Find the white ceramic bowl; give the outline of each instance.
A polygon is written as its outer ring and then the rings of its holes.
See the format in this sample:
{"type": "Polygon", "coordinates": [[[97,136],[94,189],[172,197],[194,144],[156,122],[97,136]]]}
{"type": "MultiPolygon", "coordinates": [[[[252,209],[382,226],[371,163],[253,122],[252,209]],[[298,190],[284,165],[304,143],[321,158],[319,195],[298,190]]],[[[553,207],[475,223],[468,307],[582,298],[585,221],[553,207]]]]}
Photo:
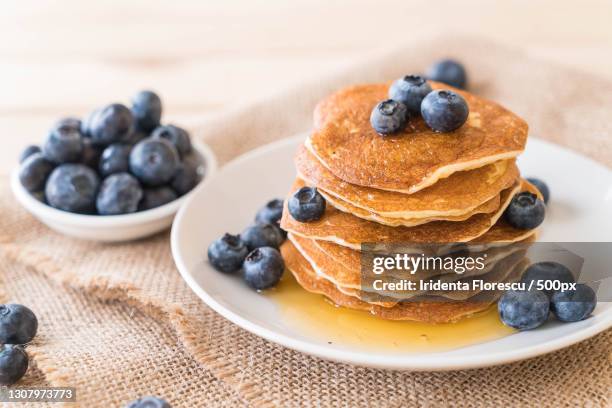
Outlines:
{"type": "Polygon", "coordinates": [[[51,228],[65,235],[83,239],[108,242],[117,242],[133,240],[149,236],[168,228],[181,205],[194,191],[213,176],[217,168],[216,156],[207,145],[200,143],[193,143],[194,149],[206,165],[206,172],[201,184],[187,194],[167,204],[153,209],[131,214],[108,216],[76,214],[56,209],[37,200],[22,186],[19,180],[17,167],[11,174],[11,188],[19,203],[29,212],[42,222],[51,228]]]}

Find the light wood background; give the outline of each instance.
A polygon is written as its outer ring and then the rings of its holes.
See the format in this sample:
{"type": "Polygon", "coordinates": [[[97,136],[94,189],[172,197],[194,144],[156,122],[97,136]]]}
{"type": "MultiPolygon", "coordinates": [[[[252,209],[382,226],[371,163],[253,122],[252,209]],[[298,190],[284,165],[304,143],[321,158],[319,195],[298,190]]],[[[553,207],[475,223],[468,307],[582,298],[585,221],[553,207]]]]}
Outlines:
{"type": "Polygon", "coordinates": [[[167,119],[189,126],[234,104],[257,99],[346,65],[372,51],[438,34],[459,32],[476,34],[522,48],[533,55],[567,64],[612,78],[612,1],[572,1],[410,0],[387,1],[257,0],[189,1],[119,0],[101,1],[71,0],[3,0],[0,5],[0,159],[0,173],[5,173],[15,166],[18,153],[28,143],[39,143],[54,120],[65,115],[82,115],[97,106],[116,101],[126,102],[130,95],[141,88],[154,88],[164,99],[167,119]]]}

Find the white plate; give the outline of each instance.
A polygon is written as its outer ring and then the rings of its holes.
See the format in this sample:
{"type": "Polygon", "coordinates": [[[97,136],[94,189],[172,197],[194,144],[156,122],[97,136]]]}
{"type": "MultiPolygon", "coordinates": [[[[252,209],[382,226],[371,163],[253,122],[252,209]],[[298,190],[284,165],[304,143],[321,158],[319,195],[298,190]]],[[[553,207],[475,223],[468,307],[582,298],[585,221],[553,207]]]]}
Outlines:
{"type": "MultiPolygon", "coordinates": [[[[187,283],[203,301],[230,321],[259,336],[293,349],[327,359],[371,367],[418,370],[445,370],[481,367],[511,362],[554,351],[590,337],[612,326],[612,303],[600,303],[590,319],[576,323],[566,324],[551,322],[536,330],[514,334],[501,339],[450,351],[431,353],[390,353],[384,350],[369,350],[365,352],[345,344],[331,344],[296,331],[284,323],[274,301],[249,289],[235,277],[223,275],[213,270],[204,258],[207,245],[226,232],[238,233],[251,223],[256,212],[269,199],[286,195],[295,176],[292,156],[306,135],[299,135],[255,150],[233,161],[193,194],[178,213],[173,225],[171,241],[173,254],[177,267],[187,283]]],[[[532,138],[519,163],[523,175],[538,175],[550,185],[552,197],[540,240],[561,242],[586,241],[612,241],[612,171],[588,159],[555,145],[532,138]]]]}

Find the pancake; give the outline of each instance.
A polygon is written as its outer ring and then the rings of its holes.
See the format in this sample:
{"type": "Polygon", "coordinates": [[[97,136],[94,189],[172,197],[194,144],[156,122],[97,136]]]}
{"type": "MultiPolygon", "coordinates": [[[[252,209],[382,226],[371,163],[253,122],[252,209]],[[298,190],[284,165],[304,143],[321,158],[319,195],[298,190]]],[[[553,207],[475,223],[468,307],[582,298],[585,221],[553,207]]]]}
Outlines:
{"type": "Polygon", "coordinates": [[[305,290],[323,295],[339,306],[366,311],[381,318],[392,320],[406,320],[430,323],[444,323],[453,322],[487,309],[493,303],[490,301],[473,301],[467,302],[457,301],[435,302],[431,301],[415,302],[403,302],[391,308],[364,302],[355,297],[344,294],[328,281],[317,276],[306,259],[298,252],[290,241],[286,241],[281,247],[281,252],[285,261],[287,268],[305,290]]]}
{"type": "MultiPolygon", "coordinates": [[[[298,176],[308,184],[316,186],[333,205],[337,201],[350,203],[353,207],[374,213],[382,219],[391,218],[412,219],[417,218],[450,217],[467,215],[465,219],[474,214],[476,209],[486,202],[498,196],[499,192],[511,186],[519,175],[517,167],[512,160],[500,161],[473,170],[457,172],[447,178],[441,180],[432,186],[410,195],[354,185],[341,180],[318,161],[303,145],[299,147],[295,160],[298,176]]],[[[483,209],[479,212],[490,212],[495,210],[487,211],[483,209]]]]}
{"type": "MultiPolygon", "coordinates": [[[[503,191],[501,195],[501,205],[496,212],[488,214],[477,214],[462,222],[436,221],[414,227],[391,227],[362,219],[341,211],[328,204],[324,214],[319,220],[305,223],[299,222],[291,217],[286,207],[287,199],[281,221],[281,227],[285,230],[304,237],[334,242],[338,244],[359,250],[362,243],[445,243],[466,242],[485,234],[499,219],[510,202],[515,193],[520,190],[519,180],[514,186],[503,191]]],[[[306,184],[297,178],[291,190],[291,194],[306,184]]]]}
{"type": "Polygon", "coordinates": [[[475,169],[497,161],[511,159],[523,152],[527,136],[528,125],[516,115],[495,103],[443,84],[430,81],[433,89],[452,89],[466,99],[470,112],[467,122],[457,130],[449,133],[441,133],[431,130],[420,117],[411,118],[405,130],[395,135],[382,137],[372,128],[369,120],[371,111],[377,103],[388,98],[389,83],[352,86],[332,94],[318,105],[315,115],[315,129],[306,142],[306,147],[337,177],[346,182],[362,186],[411,194],[430,186],[458,171],[475,169]]]}

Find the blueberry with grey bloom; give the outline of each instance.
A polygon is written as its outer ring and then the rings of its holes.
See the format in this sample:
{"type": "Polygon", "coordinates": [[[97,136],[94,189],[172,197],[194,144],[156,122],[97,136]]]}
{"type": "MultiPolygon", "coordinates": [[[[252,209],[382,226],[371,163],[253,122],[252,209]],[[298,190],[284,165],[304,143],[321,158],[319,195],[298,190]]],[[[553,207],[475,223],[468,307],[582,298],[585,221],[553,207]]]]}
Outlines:
{"type": "Polygon", "coordinates": [[[85,117],[81,123],[80,131],[82,135],[86,138],[90,138],[92,133],[92,127],[95,121],[96,116],[101,112],[101,108],[97,108],[91,112],[85,117]]]}
{"type": "Polygon", "coordinates": [[[90,138],[83,138],[82,141],[83,145],[83,149],[81,159],[81,163],[86,165],[91,168],[97,171],[99,167],[99,163],[101,155],[102,155],[103,147],[97,146],[93,144],[90,138]]]}
{"type": "Polygon", "coordinates": [[[421,105],[423,98],[433,90],[423,77],[416,75],[407,75],[395,81],[394,81],[389,90],[389,97],[394,100],[399,101],[405,104],[410,114],[415,115],[420,114],[421,105]]]}
{"type": "Polygon", "coordinates": [[[45,189],[45,194],[48,204],[53,207],[62,210],[71,212],[88,214],[95,212],[95,205],[96,197],[100,183],[99,177],[92,169],[82,164],[63,164],[58,167],[52,172],[47,181],[45,189]]]}
{"type": "Polygon", "coordinates": [[[132,213],[138,211],[138,205],[143,195],[142,187],[136,178],[130,174],[125,173],[117,173],[107,177],[102,183],[96,201],[96,207],[100,215],[116,215],[132,213]]]}
{"type": "Polygon", "coordinates": [[[61,119],[54,124],[53,129],[60,129],[65,131],[69,130],[74,131],[81,133],[82,123],[80,119],[72,117],[67,117],[61,119]]]}
{"type": "Polygon", "coordinates": [[[142,211],[158,207],[173,201],[179,197],[174,190],[166,186],[146,188],[143,191],[143,197],[140,202],[138,208],[139,211],[142,211]]]}
{"type": "Polygon", "coordinates": [[[2,304],[0,307],[0,343],[7,344],[19,344],[21,345],[29,343],[35,337],[38,326],[38,321],[36,316],[28,307],[18,304],[2,304]]]}
{"type": "Polygon", "coordinates": [[[265,223],[278,224],[282,216],[283,207],[284,203],[282,199],[274,199],[269,202],[257,212],[255,219],[256,223],[265,223]]]}
{"type": "MultiPolygon", "coordinates": [[[[536,284],[541,281],[543,285],[547,281],[558,281],[562,283],[571,283],[576,282],[572,273],[566,266],[556,262],[545,261],[532,264],[525,271],[521,279],[521,282],[525,283],[527,288],[534,281],[532,288],[537,288],[536,284]]],[[[542,289],[550,298],[554,291],[553,289],[542,289]]]]}
{"type": "Polygon", "coordinates": [[[184,160],[179,164],[174,177],[170,185],[179,195],[184,195],[190,191],[198,184],[201,179],[201,171],[202,167],[197,155],[190,154],[184,158],[184,160]]]}
{"type": "Polygon", "coordinates": [[[429,93],[423,100],[421,106],[421,115],[428,126],[432,129],[439,132],[450,132],[459,128],[466,122],[469,114],[469,109],[466,101],[461,95],[449,90],[436,90],[429,93]]]}
{"type": "Polygon", "coordinates": [[[103,108],[90,118],[88,131],[94,144],[105,146],[113,143],[120,142],[127,137],[133,131],[133,117],[131,112],[126,106],[116,103],[107,106],[103,108]]]}
{"type": "Polygon", "coordinates": [[[172,180],[179,166],[180,159],[175,147],[171,143],[164,139],[154,139],[148,138],[138,143],[131,151],[129,160],[130,170],[140,181],[149,186],[160,186],[167,183],[172,180]]]}
{"type": "Polygon", "coordinates": [[[280,280],[283,274],[285,267],[284,261],[280,253],[277,249],[270,247],[261,247],[255,249],[248,254],[243,265],[243,277],[246,283],[255,290],[262,290],[270,288],[276,285],[280,280]]]}
{"type": "Polygon", "coordinates": [[[187,131],[177,126],[171,125],[166,125],[164,126],[159,126],[152,132],[151,137],[155,139],[163,139],[167,140],[173,144],[176,148],[180,156],[184,157],[192,151],[192,147],[190,137],[187,131]]]}
{"type": "Polygon", "coordinates": [[[143,397],[128,404],[126,408],[171,408],[170,404],[164,400],[160,398],[152,396],[146,396],[148,397],[143,397]]]}
{"type": "Polygon", "coordinates": [[[209,262],[218,271],[226,273],[232,273],[237,271],[241,268],[248,253],[248,249],[244,242],[241,239],[240,235],[233,235],[226,233],[224,236],[214,241],[209,245],[207,253],[209,262]]]}
{"type": "Polygon", "coordinates": [[[535,194],[528,192],[522,192],[515,195],[504,213],[504,216],[507,222],[512,226],[518,229],[533,229],[539,226],[544,221],[546,209],[544,202],[538,198],[535,194]]]}
{"type": "Polygon", "coordinates": [[[144,139],[148,137],[147,133],[137,128],[134,128],[132,132],[131,132],[123,138],[122,137],[121,143],[122,143],[133,146],[144,139]]]}
{"type": "Polygon", "coordinates": [[[0,385],[5,386],[13,384],[20,380],[26,373],[28,366],[28,355],[20,345],[0,344],[0,385]]]}
{"type": "Polygon", "coordinates": [[[590,316],[594,309],[597,303],[596,295],[593,289],[587,285],[583,284],[577,284],[575,289],[560,291],[556,291],[551,298],[551,310],[558,320],[565,322],[574,322],[583,320],[590,316]]]}
{"type": "Polygon", "coordinates": [[[80,132],[75,128],[68,126],[55,126],[49,133],[42,147],[43,153],[46,159],[56,164],[76,162],[80,160],[82,154],[83,146],[80,132]]]}
{"type": "Polygon", "coordinates": [[[316,188],[312,187],[302,187],[291,196],[288,201],[288,210],[291,216],[296,220],[300,222],[309,222],[319,220],[324,214],[326,206],[326,201],[316,188]]]}
{"type": "Polygon", "coordinates": [[[408,121],[408,108],[401,102],[390,99],[388,99],[377,104],[372,111],[370,117],[370,122],[375,131],[381,135],[384,136],[398,132],[404,129],[408,121]]]}
{"type": "Polygon", "coordinates": [[[162,105],[160,97],[154,92],[148,90],[144,90],[137,93],[132,99],[132,106],[131,110],[135,120],[137,128],[138,128],[146,132],[150,132],[158,126],[159,126],[162,113],[162,105]]]}
{"type": "Polygon", "coordinates": [[[460,89],[465,89],[467,82],[467,75],[464,67],[457,61],[450,59],[446,59],[437,62],[428,69],[426,74],[427,78],[432,80],[450,85],[460,89]]]}
{"type": "Polygon", "coordinates": [[[30,192],[40,191],[44,189],[46,181],[53,170],[54,164],[45,159],[42,153],[34,153],[27,158],[20,166],[18,175],[21,183],[26,190],[30,192]]]}
{"type": "Polygon", "coordinates": [[[20,164],[24,162],[27,158],[36,153],[40,153],[41,151],[40,147],[35,145],[29,145],[24,149],[20,155],[19,160],[20,164]]]}
{"type": "Polygon", "coordinates": [[[99,172],[102,177],[105,177],[116,173],[127,172],[129,169],[129,157],[132,147],[129,145],[121,143],[116,143],[110,145],[103,150],[99,163],[99,172]]]}
{"type": "Polygon", "coordinates": [[[543,181],[537,178],[527,178],[526,180],[530,183],[536,187],[543,197],[545,203],[547,204],[549,200],[550,196],[550,191],[548,185],[543,181]]]}
{"type": "Polygon", "coordinates": [[[549,313],[549,300],[544,292],[536,290],[509,290],[503,294],[498,303],[498,312],[503,323],[518,330],[530,330],[540,326],[547,320],[549,313]]]}
{"type": "Polygon", "coordinates": [[[248,249],[252,250],[256,248],[269,246],[270,247],[279,248],[284,240],[284,236],[281,232],[279,227],[273,224],[265,223],[261,224],[257,223],[248,227],[242,232],[241,237],[242,241],[246,244],[248,249]]]}

